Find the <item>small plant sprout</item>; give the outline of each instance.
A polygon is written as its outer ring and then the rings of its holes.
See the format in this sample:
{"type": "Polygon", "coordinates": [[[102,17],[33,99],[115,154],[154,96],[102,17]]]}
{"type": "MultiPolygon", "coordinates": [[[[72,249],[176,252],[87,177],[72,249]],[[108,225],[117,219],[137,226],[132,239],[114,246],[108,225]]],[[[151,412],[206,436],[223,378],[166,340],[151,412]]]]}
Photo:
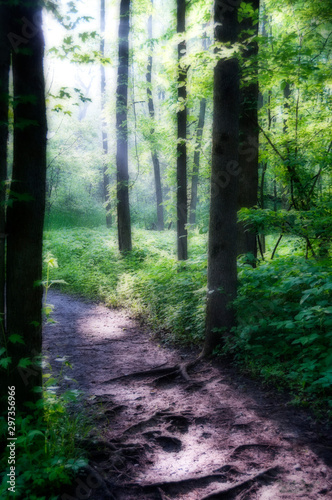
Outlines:
{"type": "Polygon", "coordinates": [[[66,284],[65,280],[50,280],[50,268],[58,268],[58,263],[56,259],[51,252],[48,252],[44,258],[44,262],[46,265],[46,279],[40,283],[44,286],[45,291],[43,311],[48,322],[54,322],[50,316],[53,310],[53,305],[47,303],[47,298],[50,287],[54,284],[66,284]]]}

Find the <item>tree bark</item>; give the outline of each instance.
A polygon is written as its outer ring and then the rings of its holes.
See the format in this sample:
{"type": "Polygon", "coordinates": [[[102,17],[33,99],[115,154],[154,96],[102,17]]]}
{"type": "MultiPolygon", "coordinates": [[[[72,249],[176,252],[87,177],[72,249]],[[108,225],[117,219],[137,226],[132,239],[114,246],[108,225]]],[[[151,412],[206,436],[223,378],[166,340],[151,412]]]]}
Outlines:
{"type": "MultiPolygon", "coordinates": [[[[108,145],[107,124],[105,118],[106,85],[105,68],[102,63],[100,67],[101,75],[101,102],[102,124],[102,136],[103,158],[103,190],[106,214],[106,225],[109,229],[112,225],[111,204],[109,191],[110,179],[108,171],[108,145]]],[[[100,27],[101,35],[100,48],[101,56],[105,57],[105,41],[104,37],[105,31],[105,0],[101,0],[100,9],[100,27]]]]}
{"type": "MultiPolygon", "coordinates": [[[[7,36],[8,32],[9,18],[9,7],[0,4],[0,323],[4,324],[5,302],[5,249],[6,245],[5,228],[5,217],[6,213],[5,206],[5,182],[7,178],[7,153],[8,131],[9,76],[10,60],[10,44],[7,36]]],[[[3,344],[1,339],[0,345],[3,344]]]]}
{"type": "Polygon", "coordinates": [[[117,204],[118,226],[118,234],[119,248],[120,252],[131,251],[132,247],[131,234],[131,227],[129,197],[128,149],[128,134],[127,117],[128,95],[129,52],[129,32],[130,10],[130,0],[121,0],[120,7],[119,40],[119,60],[117,84],[116,120],[117,136],[117,153],[116,157],[117,171],[117,204]]]}
{"type": "MultiPolygon", "coordinates": [[[[187,97],[186,81],[187,79],[187,68],[183,65],[182,60],[186,50],[186,43],[183,39],[178,45],[178,101],[181,107],[177,114],[177,126],[178,130],[177,135],[178,139],[177,148],[177,250],[178,260],[185,260],[188,258],[187,237],[187,227],[186,229],[188,208],[187,205],[187,171],[186,167],[187,161],[186,131],[187,113],[186,101],[187,97]]],[[[185,33],[185,28],[186,0],[177,0],[177,33],[185,33]]]]}
{"type": "MultiPolygon", "coordinates": [[[[198,189],[199,173],[200,159],[202,138],[204,127],[205,122],[206,104],[206,98],[202,98],[200,101],[200,106],[198,124],[196,132],[196,139],[194,156],[194,160],[193,171],[191,181],[191,192],[190,207],[189,220],[190,224],[196,224],[196,214],[198,198],[198,189]]],[[[210,44],[205,33],[202,42],[203,50],[207,50],[210,44]]]]}
{"type": "MultiPolygon", "coordinates": [[[[236,296],[237,288],[237,206],[239,163],[239,67],[237,57],[219,60],[214,70],[214,107],[211,184],[211,194],[208,259],[208,283],[206,321],[206,335],[202,355],[209,355],[230,333],[231,329],[235,324],[235,312],[231,305],[236,296]]],[[[215,33],[215,38],[217,42],[234,44],[237,40],[238,27],[237,8],[229,6],[228,2],[216,0],[214,18],[216,24],[215,33]]]]}
{"type": "MultiPolygon", "coordinates": [[[[238,209],[245,208],[251,208],[257,205],[258,201],[258,160],[259,138],[258,115],[258,98],[259,94],[258,79],[258,46],[257,41],[252,41],[246,45],[247,50],[244,52],[243,56],[247,61],[251,61],[251,69],[249,82],[242,82],[242,87],[240,95],[240,119],[239,123],[240,135],[240,150],[239,161],[241,172],[239,182],[238,209]]],[[[238,228],[238,255],[251,253],[256,259],[257,255],[256,235],[254,230],[240,222],[238,228]]],[[[247,18],[241,22],[240,27],[241,33],[240,38],[243,43],[249,35],[244,31],[250,31],[254,36],[258,36],[258,23],[254,24],[254,18],[247,18]]],[[[250,3],[255,10],[259,10],[260,0],[246,0],[245,3],[250,3]]]]}
{"type": "Polygon", "coordinates": [[[34,365],[27,370],[16,368],[20,358],[37,356],[41,354],[42,342],[42,300],[43,290],[41,285],[35,282],[42,280],[42,247],[45,204],[46,172],[46,139],[47,131],[43,67],[44,41],[41,24],[41,6],[39,0],[32,0],[26,5],[22,3],[12,8],[11,33],[24,38],[24,43],[15,44],[12,54],[14,92],[14,152],[13,169],[10,198],[7,210],[7,275],[6,279],[7,301],[7,335],[18,334],[23,337],[24,345],[8,343],[8,350],[13,362],[14,372],[11,378],[11,385],[16,385],[16,395],[18,407],[26,399],[30,389],[42,384],[40,364],[34,365]]]}
{"type": "Polygon", "coordinates": [[[199,172],[200,158],[202,138],[204,127],[205,121],[206,103],[206,99],[202,98],[200,101],[200,107],[198,124],[196,132],[196,140],[194,156],[194,161],[192,177],[191,182],[191,190],[190,211],[189,220],[190,224],[196,224],[196,213],[198,197],[198,188],[199,172]]]}
{"type": "MultiPolygon", "coordinates": [[[[150,47],[150,54],[148,58],[148,62],[146,78],[147,82],[147,93],[149,114],[153,124],[150,131],[151,149],[152,163],[153,163],[155,182],[157,210],[157,229],[161,231],[164,230],[164,225],[163,200],[161,178],[160,169],[160,165],[156,147],[154,140],[154,134],[155,130],[154,125],[154,116],[155,118],[154,104],[152,92],[152,66],[153,62],[152,51],[152,47],[150,47]]],[[[152,14],[148,20],[148,33],[149,39],[152,39],[152,14]]]]}

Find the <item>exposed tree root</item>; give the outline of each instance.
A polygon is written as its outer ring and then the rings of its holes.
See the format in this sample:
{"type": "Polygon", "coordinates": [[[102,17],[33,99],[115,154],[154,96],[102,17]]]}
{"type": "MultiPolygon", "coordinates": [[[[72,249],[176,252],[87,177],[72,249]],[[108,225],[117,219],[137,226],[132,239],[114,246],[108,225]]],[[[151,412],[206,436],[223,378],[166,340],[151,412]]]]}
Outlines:
{"type": "Polygon", "coordinates": [[[131,377],[135,378],[153,376],[169,376],[174,374],[174,376],[181,375],[183,379],[187,381],[192,381],[188,373],[189,369],[194,367],[202,359],[200,356],[194,360],[190,362],[174,365],[170,367],[165,367],[165,363],[148,370],[140,371],[127,374],[107,380],[102,382],[102,384],[106,384],[121,380],[124,378],[131,377]]]}
{"type": "Polygon", "coordinates": [[[167,362],[148,370],[140,371],[122,375],[102,382],[102,384],[106,384],[121,380],[128,377],[132,377],[134,378],[143,376],[157,375],[161,374],[168,373],[174,370],[174,367],[167,368],[169,367],[162,368],[167,362]]]}
{"type": "Polygon", "coordinates": [[[180,428],[179,432],[183,432],[183,426],[189,425],[189,419],[185,416],[192,414],[189,412],[184,412],[183,414],[175,413],[164,410],[162,411],[158,411],[151,415],[148,419],[142,420],[126,428],[122,433],[116,440],[121,440],[124,435],[139,431],[146,427],[150,427],[155,425],[163,419],[166,423],[176,424],[176,422],[182,427],[182,431],[180,428]]]}
{"type": "Polygon", "coordinates": [[[152,381],[152,385],[162,385],[172,380],[177,377],[179,373],[177,369],[176,370],[156,378],[152,381]]]}
{"type": "Polygon", "coordinates": [[[162,417],[166,415],[165,413],[158,411],[160,412],[157,412],[147,419],[138,422],[128,427],[123,431],[121,436],[119,438],[120,440],[123,435],[138,431],[145,427],[149,427],[155,425],[157,422],[162,417]]]}
{"type": "Polygon", "coordinates": [[[246,486],[250,486],[256,481],[265,477],[270,479],[268,476],[271,474],[276,474],[280,472],[280,469],[277,465],[276,467],[272,467],[261,471],[253,476],[245,480],[238,482],[234,483],[230,486],[226,488],[218,490],[208,495],[201,498],[200,500],[215,500],[230,499],[229,494],[236,494],[240,490],[246,486]]]}
{"type": "Polygon", "coordinates": [[[163,489],[167,490],[173,487],[181,487],[192,486],[194,488],[201,486],[205,486],[210,483],[214,481],[218,481],[224,482],[228,480],[226,474],[216,473],[218,474],[210,474],[202,476],[195,476],[177,480],[173,481],[165,481],[154,483],[150,483],[146,484],[142,483],[129,483],[121,485],[120,488],[127,489],[131,489],[138,488],[142,491],[149,491],[159,489],[163,489]]]}
{"type": "Polygon", "coordinates": [[[84,467],[85,472],[89,475],[93,476],[98,482],[99,486],[97,487],[102,488],[103,492],[107,494],[108,495],[110,499],[115,500],[117,500],[116,499],[109,489],[105,481],[102,477],[97,471],[97,470],[89,465],[88,465],[84,467]]]}

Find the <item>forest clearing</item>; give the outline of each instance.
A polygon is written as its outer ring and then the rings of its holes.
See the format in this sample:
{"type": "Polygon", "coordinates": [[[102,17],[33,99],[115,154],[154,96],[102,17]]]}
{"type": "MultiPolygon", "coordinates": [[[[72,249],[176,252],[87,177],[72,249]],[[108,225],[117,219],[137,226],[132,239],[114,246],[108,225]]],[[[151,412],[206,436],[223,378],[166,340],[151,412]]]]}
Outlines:
{"type": "Polygon", "coordinates": [[[201,500],[227,498],[237,500],[332,499],[331,451],[332,385],[332,299],[331,246],[332,226],[331,173],[332,155],[331,111],[332,0],[0,0],[0,497],[9,500],[134,500],[201,500]]]}

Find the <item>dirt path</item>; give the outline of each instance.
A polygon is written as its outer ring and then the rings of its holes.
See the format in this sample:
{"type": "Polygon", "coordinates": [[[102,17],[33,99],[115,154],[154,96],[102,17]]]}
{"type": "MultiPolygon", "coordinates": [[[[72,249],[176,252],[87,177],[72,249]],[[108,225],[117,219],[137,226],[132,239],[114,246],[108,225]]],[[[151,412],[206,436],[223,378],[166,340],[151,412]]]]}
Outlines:
{"type": "Polygon", "coordinates": [[[89,442],[91,465],[73,487],[62,495],[61,500],[85,499],[156,500],[182,499],[187,500],[222,499],[250,500],[309,499],[332,499],[332,440],[328,432],[317,428],[306,416],[285,406],[277,394],[272,398],[261,391],[251,382],[239,376],[230,368],[224,368],[202,361],[189,371],[190,380],[185,380],[186,373],[168,367],[180,366],[191,358],[176,351],[160,347],[138,324],[122,311],[116,311],[53,292],[49,296],[49,302],[55,305],[54,318],[58,322],[45,328],[44,351],[53,367],[61,367],[63,355],[73,364],[73,370],[64,372],[78,381],[75,387],[84,391],[88,407],[93,411],[99,436],[93,446],[89,442]]]}

